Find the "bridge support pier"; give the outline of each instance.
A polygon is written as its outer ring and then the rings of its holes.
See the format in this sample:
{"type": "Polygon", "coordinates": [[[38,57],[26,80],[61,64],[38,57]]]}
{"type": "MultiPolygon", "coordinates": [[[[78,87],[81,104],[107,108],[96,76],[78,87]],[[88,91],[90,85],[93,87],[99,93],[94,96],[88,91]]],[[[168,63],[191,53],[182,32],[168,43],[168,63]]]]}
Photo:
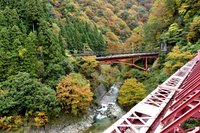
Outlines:
{"type": "Polygon", "coordinates": [[[147,72],[148,66],[148,60],[149,59],[145,58],[144,64],[144,68],[146,69],[147,72]]]}

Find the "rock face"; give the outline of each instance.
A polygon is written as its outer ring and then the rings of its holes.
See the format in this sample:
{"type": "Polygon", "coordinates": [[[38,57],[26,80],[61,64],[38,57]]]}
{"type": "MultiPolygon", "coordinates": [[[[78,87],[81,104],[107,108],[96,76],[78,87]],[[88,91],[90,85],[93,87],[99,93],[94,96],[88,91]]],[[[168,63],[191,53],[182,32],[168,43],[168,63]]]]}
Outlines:
{"type": "Polygon", "coordinates": [[[102,104],[100,109],[97,109],[96,114],[96,115],[95,119],[100,120],[101,120],[108,117],[109,118],[117,118],[123,115],[124,114],[121,108],[115,103],[110,103],[106,104],[102,104]]]}
{"type": "Polygon", "coordinates": [[[78,133],[92,126],[93,120],[93,116],[89,116],[88,118],[72,125],[67,126],[60,131],[57,132],[64,133],[78,133]]]}
{"type": "Polygon", "coordinates": [[[99,105],[100,103],[100,102],[103,97],[107,92],[107,91],[104,85],[102,84],[100,84],[95,91],[96,95],[96,101],[99,105]]]}
{"type": "Polygon", "coordinates": [[[60,122],[57,124],[49,124],[46,126],[42,128],[35,128],[31,127],[24,132],[27,133],[80,133],[84,130],[92,126],[92,124],[94,121],[93,119],[94,115],[90,114],[92,115],[84,116],[84,118],[80,119],[74,120],[74,122],[69,124],[70,123],[60,122]]]}
{"type": "Polygon", "coordinates": [[[117,118],[123,115],[124,114],[122,109],[120,108],[116,102],[117,96],[118,96],[118,92],[119,84],[114,84],[110,89],[110,91],[106,93],[103,97],[100,102],[101,106],[97,109],[95,113],[96,115],[95,119],[100,120],[108,117],[111,118],[117,118]]]}

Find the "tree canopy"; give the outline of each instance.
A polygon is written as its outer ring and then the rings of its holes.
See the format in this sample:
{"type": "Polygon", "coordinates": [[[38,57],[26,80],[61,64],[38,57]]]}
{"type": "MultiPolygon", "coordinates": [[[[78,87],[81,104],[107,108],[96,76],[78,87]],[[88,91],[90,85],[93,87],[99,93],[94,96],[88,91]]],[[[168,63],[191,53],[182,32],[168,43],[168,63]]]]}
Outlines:
{"type": "Polygon", "coordinates": [[[132,78],[125,80],[119,91],[118,101],[120,105],[121,105],[126,108],[130,109],[131,108],[140,101],[144,98],[145,94],[145,92],[144,85],[136,80],[135,78],[132,78]]]}
{"type": "Polygon", "coordinates": [[[90,85],[89,81],[84,78],[81,74],[75,73],[71,73],[68,75],[63,79],[59,82],[56,88],[57,96],[58,101],[61,103],[62,107],[65,111],[74,115],[77,115],[87,111],[91,103],[93,98],[93,94],[90,89],[90,85]]]}

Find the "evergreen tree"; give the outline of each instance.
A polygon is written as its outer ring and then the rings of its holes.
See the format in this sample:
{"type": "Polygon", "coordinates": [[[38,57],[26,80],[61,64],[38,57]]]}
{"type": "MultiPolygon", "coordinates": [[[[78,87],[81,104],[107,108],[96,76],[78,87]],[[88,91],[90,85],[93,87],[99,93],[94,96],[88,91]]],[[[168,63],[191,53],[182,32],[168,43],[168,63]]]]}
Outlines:
{"type": "Polygon", "coordinates": [[[58,112],[59,110],[58,106],[56,99],[56,95],[55,91],[39,82],[35,79],[32,79],[30,75],[27,73],[18,73],[17,75],[9,77],[9,79],[3,83],[3,84],[2,88],[7,89],[7,93],[3,94],[0,95],[0,114],[3,115],[12,115],[21,114],[25,115],[26,110],[27,111],[43,111],[48,113],[53,112],[58,112]]]}
{"type": "Polygon", "coordinates": [[[27,21],[30,27],[32,27],[33,32],[34,31],[38,29],[39,20],[41,19],[45,19],[44,7],[46,6],[42,5],[46,3],[44,3],[40,0],[24,0],[23,3],[25,14],[24,14],[25,16],[23,17],[27,18],[27,21]]]}
{"type": "Polygon", "coordinates": [[[104,39],[102,34],[93,24],[89,24],[80,20],[73,18],[67,18],[68,22],[66,24],[62,29],[62,34],[66,39],[67,46],[66,47],[71,50],[77,50],[81,52],[85,51],[83,50],[88,51],[90,49],[95,52],[102,51],[103,51],[106,49],[107,45],[104,39]]]}
{"type": "Polygon", "coordinates": [[[45,21],[42,21],[40,22],[38,40],[40,49],[39,54],[42,55],[42,56],[38,59],[44,63],[44,68],[45,72],[43,76],[44,78],[43,80],[52,86],[55,85],[57,79],[60,78],[61,75],[65,75],[67,70],[66,65],[67,67],[67,60],[65,57],[64,49],[59,42],[59,36],[56,36],[53,32],[51,28],[48,27],[53,25],[45,21]]]}

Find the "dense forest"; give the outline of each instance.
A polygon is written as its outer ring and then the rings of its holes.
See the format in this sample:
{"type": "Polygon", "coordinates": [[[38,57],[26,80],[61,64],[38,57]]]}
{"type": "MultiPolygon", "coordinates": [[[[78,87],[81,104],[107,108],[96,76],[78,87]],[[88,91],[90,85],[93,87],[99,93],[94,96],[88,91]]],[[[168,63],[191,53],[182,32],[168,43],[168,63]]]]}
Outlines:
{"type": "Polygon", "coordinates": [[[18,130],[22,126],[24,122],[28,122],[32,126],[38,127],[46,125],[51,118],[62,112],[78,117],[86,113],[90,107],[96,104],[96,88],[102,82],[107,89],[113,84],[118,81],[124,81],[119,93],[118,102],[125,110],[129,109],[155,88],[159,84],[179,68],[193,56],[200,47],[200,0],[6,0],[0,0],[0,131],[18,130]],[[70,54],[74,53],[94,52],[131,52],[134,50],[152,51],[159,50],[161,45],[167,46],[168,54],[161,54],[152,67],[153,72],[149,73],[125,66],[121,65],[101,65],[96,61],[94,56],[82,57],[75,57],[70,54]],[[133,95],[128,92],[135,88],[140,88],[136,91],[130,92],[133,94],[138,93],[138,97],[132,100],[133,95]]]}

